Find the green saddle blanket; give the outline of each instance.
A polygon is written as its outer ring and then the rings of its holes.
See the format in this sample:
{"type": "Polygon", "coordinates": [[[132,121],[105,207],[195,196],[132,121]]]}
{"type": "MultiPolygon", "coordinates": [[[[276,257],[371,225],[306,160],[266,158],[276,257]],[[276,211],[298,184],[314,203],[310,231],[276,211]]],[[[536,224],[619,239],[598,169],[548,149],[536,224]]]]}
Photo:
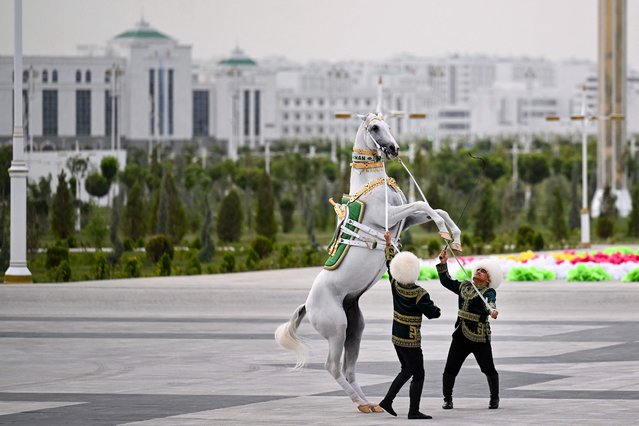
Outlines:
{"type": "MultiPolygon", "coordinates": [[[[339,243],[340,239],[354,239],[350,234],[342,233],[340,227],[342,223],[342,220],[340,220],[332,239],[328,247],[329,252],[329,256],[324,265],[324,269],[331,270],[337,269],[346,255],[350,247],[350,245],[339,243]]],[[[361,223],[364,214],[365,206],[365,202],[358,200],[350,201],[350,195],[343,195],[341,201],[343,206],[348,206],[349,218],[353,220],[361,223]]],[[[346,227],[352,231],[357,232],[357,230],[354,225],[347,224],[346,227]]]]}

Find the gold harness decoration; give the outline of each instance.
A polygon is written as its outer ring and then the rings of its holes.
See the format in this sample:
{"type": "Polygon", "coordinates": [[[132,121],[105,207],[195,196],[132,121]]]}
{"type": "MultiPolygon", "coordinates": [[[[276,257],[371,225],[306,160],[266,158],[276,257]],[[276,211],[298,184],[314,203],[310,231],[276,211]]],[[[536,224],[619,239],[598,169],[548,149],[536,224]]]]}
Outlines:
{"type": "MultiPolygon", "coordinates": [[[[382,177],[375,179],[366,183],[363,187],[350,197],[350,202],[354,201],[366,195],[378,186],[379,186],[385,183],[385,179],[382,177]]],[[[393,188],[397,192],[401,192],[401,191],[395,180],[389,176],[388,181],[388,185],[393,188]]]]}

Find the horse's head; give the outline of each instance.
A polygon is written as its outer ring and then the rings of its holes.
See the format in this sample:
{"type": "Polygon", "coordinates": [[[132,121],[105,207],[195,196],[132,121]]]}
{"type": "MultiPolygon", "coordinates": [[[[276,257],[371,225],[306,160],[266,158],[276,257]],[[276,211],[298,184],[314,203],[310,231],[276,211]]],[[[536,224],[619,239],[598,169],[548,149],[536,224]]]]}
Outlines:
{"type": "Polygon", "coordinates": [[[390,131],[390,128],[383,118],[381,114],[370,113],[366,115],[358,115],[363,121],[363,130],[366,132],[365,143],[368,149],[374,151],[380,150],[385,154],[388,159],[395,159],[399,154],[399,146],[390,131]]]}

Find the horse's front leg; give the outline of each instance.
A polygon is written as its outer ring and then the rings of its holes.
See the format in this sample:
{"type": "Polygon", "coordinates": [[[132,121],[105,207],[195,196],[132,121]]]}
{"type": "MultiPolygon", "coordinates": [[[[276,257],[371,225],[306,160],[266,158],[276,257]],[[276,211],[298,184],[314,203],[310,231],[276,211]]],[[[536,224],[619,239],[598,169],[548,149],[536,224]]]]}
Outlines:
{"type": "Polygon", "coordinates": [[[389,227],[391,227],[398,223],[402,220],[406,219],[411,226],[415,224],[424,223],[430,221],[434,221],[439,231],[440,236],[447,240],[452,240],[444,220],[427,202],[421,201],[420,201],[399,206],[390,206],[388,210],[388,219],[389,227]]]}
{"type": "Polygon", "coordinates": [[[449,214],[445,211],[440,209],[434,209],[444,220],[450,229],[452,233],[453,237],[453,242],[451,245],[452,248],[460,252],[462,251],[461,242],[461,231],[454,221],[450,218],[449,214]]]}

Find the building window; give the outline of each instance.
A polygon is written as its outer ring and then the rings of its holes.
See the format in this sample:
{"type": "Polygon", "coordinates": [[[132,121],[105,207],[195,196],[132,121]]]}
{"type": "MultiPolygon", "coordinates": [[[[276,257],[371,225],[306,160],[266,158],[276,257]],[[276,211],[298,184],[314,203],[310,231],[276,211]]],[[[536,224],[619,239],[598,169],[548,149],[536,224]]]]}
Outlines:
{"type": "Polygon", "coordinates": [[[106,70],[105,72],[104,81],[105,83],[109,83],[110,81],[111,74],[111,70],[106,70]]]}
{"type": "Polygon", "coordinates": [[[289,118],[289,113],[285,112],[283,114],[283,120],[287,121],[289,118]]]}
{"type": "Polygon", "coordinates": [[[117,120],[118,114],[118,109],[117,100],[111,96],[111,93],[108,89],[105,93],[105,135],[111,135],[112,123],[115,122],[115,134],[118,135],[118,124],[117,120]],[[115,121],[113,120],[115,117],[115,121]]]}
{"type": "Polygon", "coordinates": [[[324,120],[324,114],[325,113],[321,112],[317,114],[319,115],[318,116],[319,120],[324,120]]]}
{"type": "Polygon", "coordinates": [[[52,81],[53,83],[57,83],[58,81],[58,74],[57,70],[54,69],[52,72],[52,81]]]}
{"type": "Polygon", "coordinates": [[[75,79],[76,83],[80,83],[81,81],[81,72],[80,70],[76,70],[76,74],[75,79]]]}
{"type": "Polygon", "coordinates": [[[76,90],[76,135],[91,135],[91,90],[76,90]]]}
{"type": "Polygon", "coordinates": [[[28,70],[24,70],[23,73],[23,83],[27,83],[29,78],[29,72],[28,70]]]}
{"type": "Polygon", "coordinates": [[[42,94],[43,98],[42,109],[43,116],[42,120],[43,124],[43,136],[56,136],[58,133],[58,103],[57,90],[43,90],[42,94]]]}
{"type": "Polygon", "coordinates": [[[164,87],[165,71],[162,67],[157,70],[158,78],[158,91],[159,95],[158,102],[158,115],[159,135],[165,135],[165,120],[164,113],[166,106],[165,104],[164,87]]]}
{"type": "Polygon", "coordinates": [[[205,90],[195,90],[193,93],[193,132],[194,136],[209,136],[209,92],[205,90]]]}
{"type": "Polygon", "coordinates": [[[85,75],[85,81],[86,83],[90,83],[91,81],[91,72],[90,70],[86,70],[85,75]]]}
{"type": "Polygon", "coordinates": [[[260,100],[261,102],[260,96],[261,94],[259,90],[254,91],[254,123],[255,129],[254,131],[256,136],[260,136],[260,100]]]}
{"type": "Polygon", "coordinates": [[[155,132],[155,70],[150,68],[149,73],[149,95],[150,105],[149,122],[150,128],[149,133],[154,136],[155,132]]]}
{"type": "Polygon", "coordinates": [[[283,104],[284,106],[288,106],[289,104],[289,100],[288,98],[284,98],[283,100],[283,104]]]}
{"type": "Polygon", "coordinates": [[[250,135],[250,90],[244,90],[243,97],[243,124],[244,130],[243,134],[246,136],[250,135]]]}
{"type": "Polygon", "coordinates": [[[43,70],[42,73],[42,82],[44,83],[48,83],[48,72],[47,70],[43,70]]]}
{"type": "Polygon", "coordinates": [[[168,133],[172,135],[173,133],[173,105],[174,83],[174,70],[169,68],[168,73],[168,133]]]}

